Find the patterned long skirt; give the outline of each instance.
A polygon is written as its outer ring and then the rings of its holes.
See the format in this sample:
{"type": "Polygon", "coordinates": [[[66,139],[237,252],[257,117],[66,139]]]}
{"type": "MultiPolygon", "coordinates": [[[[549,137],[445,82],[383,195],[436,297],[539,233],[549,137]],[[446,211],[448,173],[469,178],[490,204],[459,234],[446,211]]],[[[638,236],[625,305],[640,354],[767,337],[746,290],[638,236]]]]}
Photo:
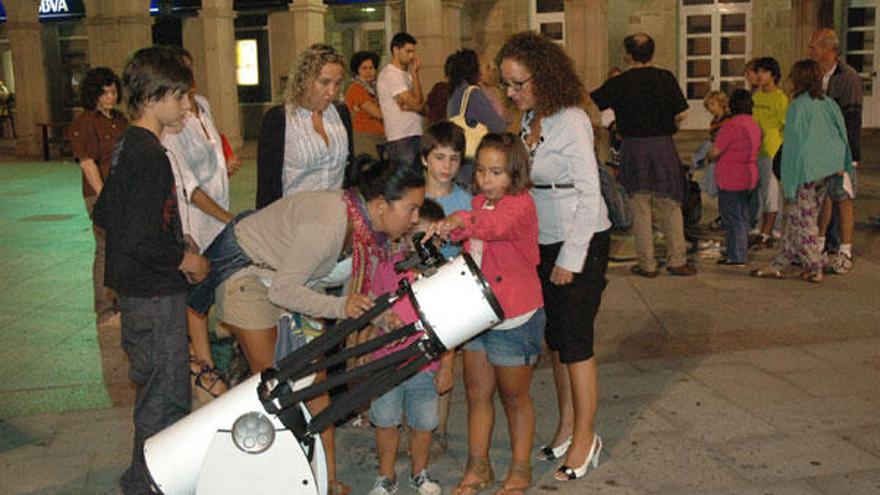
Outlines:
{"type": "Polygon", "coordinates": [[[822,273],[821,246],[818,241],[818,219],[826,193],[826,182],[824,178],[818,181],[802,184],[798,189],[795,198],[786,202],[784,209],[785,228],[780,251],[776,257],[771,261],[770,267],[774,270],[782,270],[792,263],[795,259],[799,258],[803,268],[811,273],[822,273]]]}

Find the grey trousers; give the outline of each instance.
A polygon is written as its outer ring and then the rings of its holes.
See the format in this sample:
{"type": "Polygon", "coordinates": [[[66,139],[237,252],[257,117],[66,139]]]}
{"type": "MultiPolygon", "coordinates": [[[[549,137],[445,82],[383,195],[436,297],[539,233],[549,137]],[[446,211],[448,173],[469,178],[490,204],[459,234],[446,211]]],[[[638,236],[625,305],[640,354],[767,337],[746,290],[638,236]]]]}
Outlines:
{"type": "Polygon", "coordinates": [[[189,356],[186,317],[186,292],[174,295],[154,297],[138,297],[120,296],[122,328],[122,346],[130,360],[130,378],[137,388],[133,416],[134,428],[134,441],[131,465],[121,477],[120,486],[126,495],[150,494],[143,449],[146,439],[187,415],[191,408],[191,393],[188,362],[189,356]]]}

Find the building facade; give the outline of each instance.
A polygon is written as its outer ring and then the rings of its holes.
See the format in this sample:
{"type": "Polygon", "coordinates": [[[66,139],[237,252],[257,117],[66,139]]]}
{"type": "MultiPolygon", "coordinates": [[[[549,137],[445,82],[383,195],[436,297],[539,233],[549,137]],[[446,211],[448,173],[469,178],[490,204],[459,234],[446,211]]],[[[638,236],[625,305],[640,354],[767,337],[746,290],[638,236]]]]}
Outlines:
{"type": "Polygon", "coordinates": [[[639,30],[649,33],[657,44],[655,64],[675,72],[692,107],[685,128],[705,128],[709,119],[702,107],[702,95],[713,89],[729,90],[743,85],[743,64],[754,56],[774,56],[786,71],[792,62],[805,56],[809,37],[818,27],[832,27],[841,35],[843,57],[861,73],[865,82],[865,127],[876,127],[880,118],[880,99],[872,97],[878,51],[876,14],[880,0],[292,0],[0,0],[0,77],[13,94],[17,135],[14,149],[21,156],[34,156],[40,151],[39,123],[66,123],[78,110],[78,84],[88,67],[107,66],[120,72],[129,53],[153,43],[182,45],[194,55],[197,89],[211,101],[218,125],[235,147],[257,135],[263,112],[276,101],[295,56],[313,42],[328,42],[348,57],[357,50],[372,49],[388,61],[388,39],[403,28],[418,38],[425,90],[441,78],[445,57],[458,48],[469,47],[493,56],[509,34],[528,29],[538,30],[563,44],[574,59],[588,89],[599,86],[612,66],[624,66],[622,44],[624,37],[639,30]]]}

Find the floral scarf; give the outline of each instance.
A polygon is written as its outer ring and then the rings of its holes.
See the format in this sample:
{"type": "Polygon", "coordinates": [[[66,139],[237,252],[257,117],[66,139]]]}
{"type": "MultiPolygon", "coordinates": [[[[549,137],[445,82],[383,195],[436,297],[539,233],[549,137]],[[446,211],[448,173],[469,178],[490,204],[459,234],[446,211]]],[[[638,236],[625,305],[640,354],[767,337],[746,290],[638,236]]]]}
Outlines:
{"type": "Polygon", "coordinates": [[[368,214],[364,200],[353,188],[343,191],[342,197],[346,207],[349,220],[353,226],[352,237],[352,275],[350,289],[350,293],[369,294],[371,286],[372,276],[378,263],[389,259],[391,255],[391,244],[386,234],[374,230],[368,214]]]}

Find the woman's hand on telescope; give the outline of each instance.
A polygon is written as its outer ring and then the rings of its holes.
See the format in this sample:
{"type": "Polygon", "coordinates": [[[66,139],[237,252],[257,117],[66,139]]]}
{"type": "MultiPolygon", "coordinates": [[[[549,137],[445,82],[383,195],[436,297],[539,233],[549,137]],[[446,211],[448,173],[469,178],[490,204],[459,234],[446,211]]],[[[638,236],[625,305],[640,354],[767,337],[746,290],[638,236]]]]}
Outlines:
{"type": "Polygon", "coordinates": [[[356,318],[374,306],[373,301],[367,296],[360,294],[350,294],[346,300],[345,309],[346,316],[350,318],[356,318]]]}

